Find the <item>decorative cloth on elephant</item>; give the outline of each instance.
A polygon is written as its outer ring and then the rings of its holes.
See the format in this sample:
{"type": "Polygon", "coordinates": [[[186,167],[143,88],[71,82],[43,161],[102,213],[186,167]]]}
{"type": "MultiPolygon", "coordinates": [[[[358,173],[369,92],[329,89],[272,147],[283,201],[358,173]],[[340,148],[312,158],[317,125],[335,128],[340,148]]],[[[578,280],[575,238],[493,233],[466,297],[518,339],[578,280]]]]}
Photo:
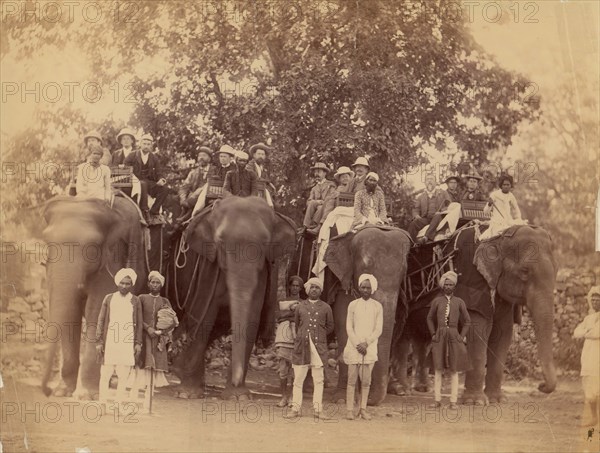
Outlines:
{"type": "Polygon", "coordinates": [[[321,290],[322,292],[323,290],[323,284],[318,278],[314,277],[308,280],[304,285],[304,286],[306,293],[308,293],[312,285],[318,286],[321,290]]]}
{"type": "Polygon", "coordinates": [[[148,276],[148,281],[149,281],[153,278],[157,278],[160,282],[163,287],[165,283],[165,277],[157,271],[155,270],[154,270],[150,272],[148,276]]]}
{"type": "Polygon", "coordinates": [[[458,276],[455,272],[451,271],[448,271],[442,275],[439,281],[439,287],[443,289],[446,280],[448,279],[454,283],[456,285],[458,281],[458,276]]]}
{"type": "Polygon", "coordinates": [[[372,293],[376,292],[378,288],[378,282],[376,278],[371,274],[366,274],[366,273],[359,276],[358,281],[358,285],[360,286],[365,280],[369,281],[371,285],[372,293]]]}
{"type": "Polygon", "coordinates": [[[133,269],[129,268],[122,268],[115,274],[114,279],[115,284],[118,286],[125,277],[130,277],[132,281],[132,285],[135,285],[137,280],[137,275],[135,271],[133,269]]]}

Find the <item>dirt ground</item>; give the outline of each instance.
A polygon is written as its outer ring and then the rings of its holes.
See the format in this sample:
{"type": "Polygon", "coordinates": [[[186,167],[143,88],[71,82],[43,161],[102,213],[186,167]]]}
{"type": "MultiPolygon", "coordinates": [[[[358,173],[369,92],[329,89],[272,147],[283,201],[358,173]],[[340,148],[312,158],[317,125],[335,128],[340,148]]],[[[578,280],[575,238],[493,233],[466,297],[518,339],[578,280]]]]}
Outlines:
{"type": "MultiPolygon", "coordinates": [[[[4,452],[121,452],[136,451],[159,452],[226,451],[331,451],[528,452],[555,452],[600,451],[598,427],[592,435],[592,442],[586,442],[587,430],[581,429],[582,395],[578,380],[561,381],[556,392],[550,395],[539,394],[533,383],[507,383],[506,390],[510,401],[500,406],[477,407],[461,406],[455,413],[447,409],[429,410],[425,407],[432,401],[432,394],[414,394],[408,397],[388,396],[381,406],[370,408],[374,420],[344,420],[345,408],[332,404],[325,408],[333,420],[327,421],[314,420],[310,407],[310,395],[305,396],[303,417],[295,421],[282,419],[282,409],[276,407],[276,373],[249,371],[248,383],[255,397],[248,403],[225,402],[217,398],[218,387],[224,383],[222,373],[212,373],[209,378],[209,395],[206,399],[186,401],[173,398],[168,388],[162,388],[155,398],[152,416],[141,411],[128,415],[109,409],[106,415],[99,415],[97,403],[71,399],[45,398],[40,389],[38,377],[21,378],[3,373],[1,438],[4,452]]],[[[326,400],[333,390],[326,389],[326,400]]]]}

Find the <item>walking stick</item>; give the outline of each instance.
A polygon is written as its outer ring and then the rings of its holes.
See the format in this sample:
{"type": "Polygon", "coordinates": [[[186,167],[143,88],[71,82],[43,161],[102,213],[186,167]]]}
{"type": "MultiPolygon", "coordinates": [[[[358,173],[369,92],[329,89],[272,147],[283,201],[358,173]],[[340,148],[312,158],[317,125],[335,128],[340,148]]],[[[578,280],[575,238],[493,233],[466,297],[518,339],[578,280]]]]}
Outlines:
{"type": "Polygon", "coordinates": [[[154,378],[154,369],[150,368],[150,376],[149,395],[149,399],[148,414],[152,414],[153,391],[154,381],[153,376],[154,378]]]}

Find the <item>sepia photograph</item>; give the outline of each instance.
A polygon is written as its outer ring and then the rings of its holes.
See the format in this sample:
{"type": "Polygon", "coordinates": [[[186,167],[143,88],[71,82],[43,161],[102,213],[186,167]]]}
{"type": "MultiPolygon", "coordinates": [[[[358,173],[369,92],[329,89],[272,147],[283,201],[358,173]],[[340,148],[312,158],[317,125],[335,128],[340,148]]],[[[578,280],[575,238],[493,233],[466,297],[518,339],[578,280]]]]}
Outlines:
{"type": "Polygon", "coordinates": [[[591,0],[0,0],[0,453],[251,452],[600,452],[600,1],[591,0]]]}

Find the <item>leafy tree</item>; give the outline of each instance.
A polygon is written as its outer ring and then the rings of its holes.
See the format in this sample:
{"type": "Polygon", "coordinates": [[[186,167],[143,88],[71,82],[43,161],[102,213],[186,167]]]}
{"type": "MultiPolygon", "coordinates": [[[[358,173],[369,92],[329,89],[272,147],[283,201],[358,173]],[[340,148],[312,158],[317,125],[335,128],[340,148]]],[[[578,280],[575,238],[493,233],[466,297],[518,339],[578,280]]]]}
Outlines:
{"type": "Polygon", "coordinates": [[[99,80],[109,84],[115,77],[131,73],[137,104],[131,123],[157,136],[159,149],[171,156],[192,155],[194,149],[205,143],[215,148],[226,142],[243,150],[256,141],[269,141],[276,150],[271,157],[282,209],[295,216],[303,206],[302,193],[309,184],[307,174],[309,165],[320,159],[334,166],[351,164],[358,155],[368,155],[390,197],[399,197],[407,185],[402,184],[402,173],[426,159],[421,150],[425,144],[443,151],[451,141],[456,144],[466,160],[485,162],[489,151],[510,144],[520,122],[535,115],[536,105],[522,102],[528,80],[501,68],[473,40],[462,17],[435,11],[452,11],[450,0],[439,0],[437,10],[429,8],[430,2],[376,0],[352,1],[333,0],[325,3],[304,1],[292,2],[137,2],[131,22],[107,27],[106,23],[88,24],[61,23],[62,27],[41,27],[13,19],[6,20],[4,52],[18,49],[24,57],[32,57],[36,49],[28,45],[32,37],[49,46],[63,47],[67,42],[75,42],[88,54],[92,70],[99,80]]]}

